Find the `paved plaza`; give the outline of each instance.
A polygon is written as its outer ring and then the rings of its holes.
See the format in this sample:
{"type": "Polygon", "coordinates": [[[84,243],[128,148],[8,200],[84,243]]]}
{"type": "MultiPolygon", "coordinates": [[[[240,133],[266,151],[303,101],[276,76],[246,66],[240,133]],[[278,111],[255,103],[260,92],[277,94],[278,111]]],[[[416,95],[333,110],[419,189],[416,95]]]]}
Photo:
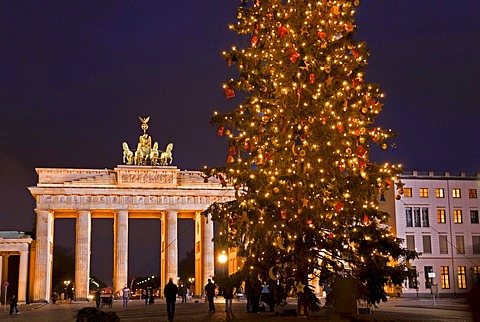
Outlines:
{"type": "MultiPolygon", "coordinates": [[[[449,321],[464,322],[474,322],[469,309],[462,299],[439,299],[434,306],[432,299],[391,299],[388,303],[383,303],[370,315],[362,314],[347,318],[333,315],[327,315],[322,311],[311,316],[308,320],[329,321],[387,321],[391,322],[402,321],[430,321],[445,322],[449,321]]],[[[175,321],[283,321],[306,320],[306,318],[279,316],[269,312],[251,314],[246,312],[245,302],[234,302],[232,312],[225,312],[225,305],[222,299],[217,299],[216,304],[216,313],[208,313],[208,305],[202,301],[198,303],[191,302],[183,304],[177,301],[175,317],[175,321]]],[[[74,317],[76,311],[86,306],[93,307],[94,303],[75,303],[40,304],[20,305],[20,314],[9,315],[4,306],[0,312],[0,321],[14,321],[23,322],[52,321],[56,322],[75,321],[74,317]]],[[[115,301],[112,308],[103,308],[104,311],[113,311],[120,317],[120,321],[167,321],[166,305],[163,300],[158,300],[152,305],[144,305],[144,301],[132,300],[127,307],[123,307],[121,301],[115,301]]],[[[294,301],[285,308],[295,309],[294,301]]]]}

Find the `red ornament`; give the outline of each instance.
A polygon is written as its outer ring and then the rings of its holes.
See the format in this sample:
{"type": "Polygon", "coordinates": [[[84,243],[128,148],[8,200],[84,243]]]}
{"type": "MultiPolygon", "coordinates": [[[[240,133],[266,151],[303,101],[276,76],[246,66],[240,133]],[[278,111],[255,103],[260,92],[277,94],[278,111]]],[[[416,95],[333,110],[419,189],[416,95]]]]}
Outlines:
{"type": "Polygon", "coordinates": [[[258,43],[258,38],[257,36],[253,36],[251,42],[251,47],[255,48],[258,43]]]}
{"type": "Polygon", "coordinates": [[[368,222],[368,216],[365,214],[364,214],[363,219],[363,223],[365,226],[368,222]]]}
{"type": "Polygon", "coordinates": [[[336,236],[332,233],[334,232],[330,232],[328,236],[329,239],[332,239],[336,236]]]}
{"type": "Polygon", "coordinates": [[[234,145],[230,145],[232,146],[229,146],[229,153],[230,155],[234,155],[236,154],[236,150],[234,145]]]}
{"type": "Polygon", "coordinates": [[[356,50],[352,49],[352,55],[356,58],[360,57],[359,56],[358,52],[356,50]]]}
{"type": "Polygon", "coordinates": [[[356,149],[355,154],[360,157],[364,157],[367,152],[367,150],[362,146],[358,146],[356,149]]]}
{"type": "Polygon", "coordinates": [[[231,155],[230,154],[227,158],[226,162],[229,164],[233,163],[235,160],[233,156],[231,155]]]}
{"type": "Polygon", "coordinates": [[[225,87],[225,90],[226,98],[231,98],[235,97],[235,92],[233,88],[225,87]]]}
{"type": "Polygon", "coordinates": [[[311,84],[315,83],[315,74],[310,74],[309,77],[309,83],[311,84]]]}
{"type": "Polygon", "coordinates": [[[317,35],[321,38],[324,39],[326,38],[327,34],[327,33],[323,31],[319,31],[317,35]]]}
{"type": "Polygon", "coordinates": [[[284,26],[280,26],[277,30],[278,33],[280,37],[284,37],[285,36],[287,32],[287,28],[284,26]]]}
{"type": "Polygon", "coordinates": [[[292,53],[289,58],[291,62],[292,61],[294,64],[297,60],[299,56],[300,58],[300,54],[299,53],[295,51],[295,52],[292,53]]]}
{"type": "Polygon", "coordinates": [[[221,126],[219,127],[217,132],[218,136],[223,136],[224,132],[224,128],[225,127],[221,126]]]}
{"type": "Polygon", "coordinates": [[[337,202],[334,207],[335,211],[340,211],[344,208],[344,204],[340,202],[337,202]]]}
{"type": "Polygon", "coordinates": [[[281,219],[285,220],[286,218],[287,220],[287,213],[285,209],[281,209],[280,213],[281,217],[281,219]]]}
{"type": "Polygon", "coordinates": [[[343,123],[339,122],[338,121],[337,126],[338,132],[341,133],[344,131],[344,127],[343,123]]]}

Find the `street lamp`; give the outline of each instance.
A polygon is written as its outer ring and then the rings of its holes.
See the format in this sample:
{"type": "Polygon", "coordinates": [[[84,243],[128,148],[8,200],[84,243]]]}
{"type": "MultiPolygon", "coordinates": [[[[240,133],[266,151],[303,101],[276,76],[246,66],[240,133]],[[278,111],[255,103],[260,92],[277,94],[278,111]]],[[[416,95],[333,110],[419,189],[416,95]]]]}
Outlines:
{"type": "Polygon", "coordinates": [[[217,256],[219,257],[217,258],[219,263],[222,264],[222,275],[225,275],[225,267],[228,260],[228,256],[227,256],[225,251],[221,251],[223,252],[217,256]]]}
{"type": "Polygon", "coordinates": [[[64,299],[67,300],[67,295],[68,285],[71,283],[70,280],[66,280],[65,282],[64,280],[65,288],[65,295],[64,299]]]}

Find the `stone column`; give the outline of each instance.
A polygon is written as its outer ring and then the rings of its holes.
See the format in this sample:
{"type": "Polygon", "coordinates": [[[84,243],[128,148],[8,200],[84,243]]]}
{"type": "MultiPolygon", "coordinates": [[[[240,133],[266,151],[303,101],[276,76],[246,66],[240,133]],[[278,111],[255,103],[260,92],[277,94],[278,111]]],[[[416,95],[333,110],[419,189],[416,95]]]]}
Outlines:
{"type": "Polygon", "coordinates": [[[76,222],[76,234],[75,257],[75,298],[79,300],[87,300],[89,293],[90,264],[91,244],[91,212],[87,210],[78,211],[76,222]]]}
{"type": "Polygon", "coordinates": [[[204,217],[201,221],[202,225],[202,251],[201,249],[202,255],[202,262],[203,268],[202,285],[206,285],[208,278],[214,277],[214,260],[215,262],[214,253],[214,244],[212,240],[214,235],[213,221],[209,218],[204,217]]]}
{"type": "Polygon", "coordinates": [[[54,225],[54,217],[52,212],[47,210],[36,210],[37,215],[36,234],[36,259],[35,272],[33,297],[34,301],[38,301],[41,302],[50,300],[52,277],[53,251],[53,243],[54,235],[53,231],[54,225]]]}
{"type": "Polygon", "coordinates": [[[29,252],[27,251],[21,251],[20,253],[19,268],[18,290],[18,302],[23,304],[26,303],[27,282],[28,266],[28,258],[29,252]]]}
{"type": "Polygon", "coordinates": [[[164,234],[165,246],[165,250],[164,254],[165,258],[165,274],[164,285],[167,283],[169,278],[172,277],[175,283],[177,282],[178,272],[178,250],[177,227],[177,211],[167,211],[165,215],[164,225],[165,227],[164,234]]]}
{"type": "Polygon", "coordinates": [[[128,210],[120,210],[116,212],[114,219],[114,270],[113,275],[114,279],[113,283],[114,289],[114,293],[122,290],[124,286],[128,283],[128,210]]]}

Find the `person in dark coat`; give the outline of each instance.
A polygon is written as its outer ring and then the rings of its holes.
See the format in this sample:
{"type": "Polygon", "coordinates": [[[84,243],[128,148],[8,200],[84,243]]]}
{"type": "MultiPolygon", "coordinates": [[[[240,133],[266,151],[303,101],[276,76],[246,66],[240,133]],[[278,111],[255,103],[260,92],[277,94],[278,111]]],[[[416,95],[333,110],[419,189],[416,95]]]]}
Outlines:
{"type": "Polygon", "coordinates": [[[246,300],[246,305],[247,313],[251,313],[252,309],[252,295],[253,289],[252,281],[249,279],[248,278],[245,282],[245,294],[244,292],[247,302],[246,300]]]}
{"type": "Polygon", "coordinates": [[[253,283],[252,288],[251,300],[252,306],[252,313],[258,313],[260,308],[259,306],[260,302],[260,299],[263,287],[260,281],[261,280],[256,279],[253,283]]]}
{"type": "Polygon", "coordinates": [[[96,309],[97,308],[101,307],[100,306],[100,302],[101,296],[100,290],[97,290],[95,294],[96,309]]]}
{"type": "Polygon", "coordinates": [[[234,293],[234,287],[233,283],[232,278],[230,275],[225,282],[224,286],[223,295],[225,300],[226,306],[226,311],[232,311],[232,304],[234,293]]]}
{"type": "Polygon", "coordinates": [[[173,282],[173,278],[169,277],[169,282],[165,285],[164,290],[164,295],[166,300],[167,306],[167,310],[168,320],[173,322],[175,310],[175,304],[178,293],[178,287],[173,282]]]}
{"type": "Polygon", "coordinates": [[[209,305],[209,312],[215,312],[214,299],[216,286],[212,283],[211,279],[208,279],[208,283],[205,286],[205,293],[207,297],[209,305]]]}
{"type": "Polygon", "coordinates": [[[18,313],[19,315],[18,304],[18,300],[16,296],[17,295],[13,295],[10,302],[10,308],[9,313],[10,315],[13,314],[14,309],[15,310],[17,315],[18,313]]]}

